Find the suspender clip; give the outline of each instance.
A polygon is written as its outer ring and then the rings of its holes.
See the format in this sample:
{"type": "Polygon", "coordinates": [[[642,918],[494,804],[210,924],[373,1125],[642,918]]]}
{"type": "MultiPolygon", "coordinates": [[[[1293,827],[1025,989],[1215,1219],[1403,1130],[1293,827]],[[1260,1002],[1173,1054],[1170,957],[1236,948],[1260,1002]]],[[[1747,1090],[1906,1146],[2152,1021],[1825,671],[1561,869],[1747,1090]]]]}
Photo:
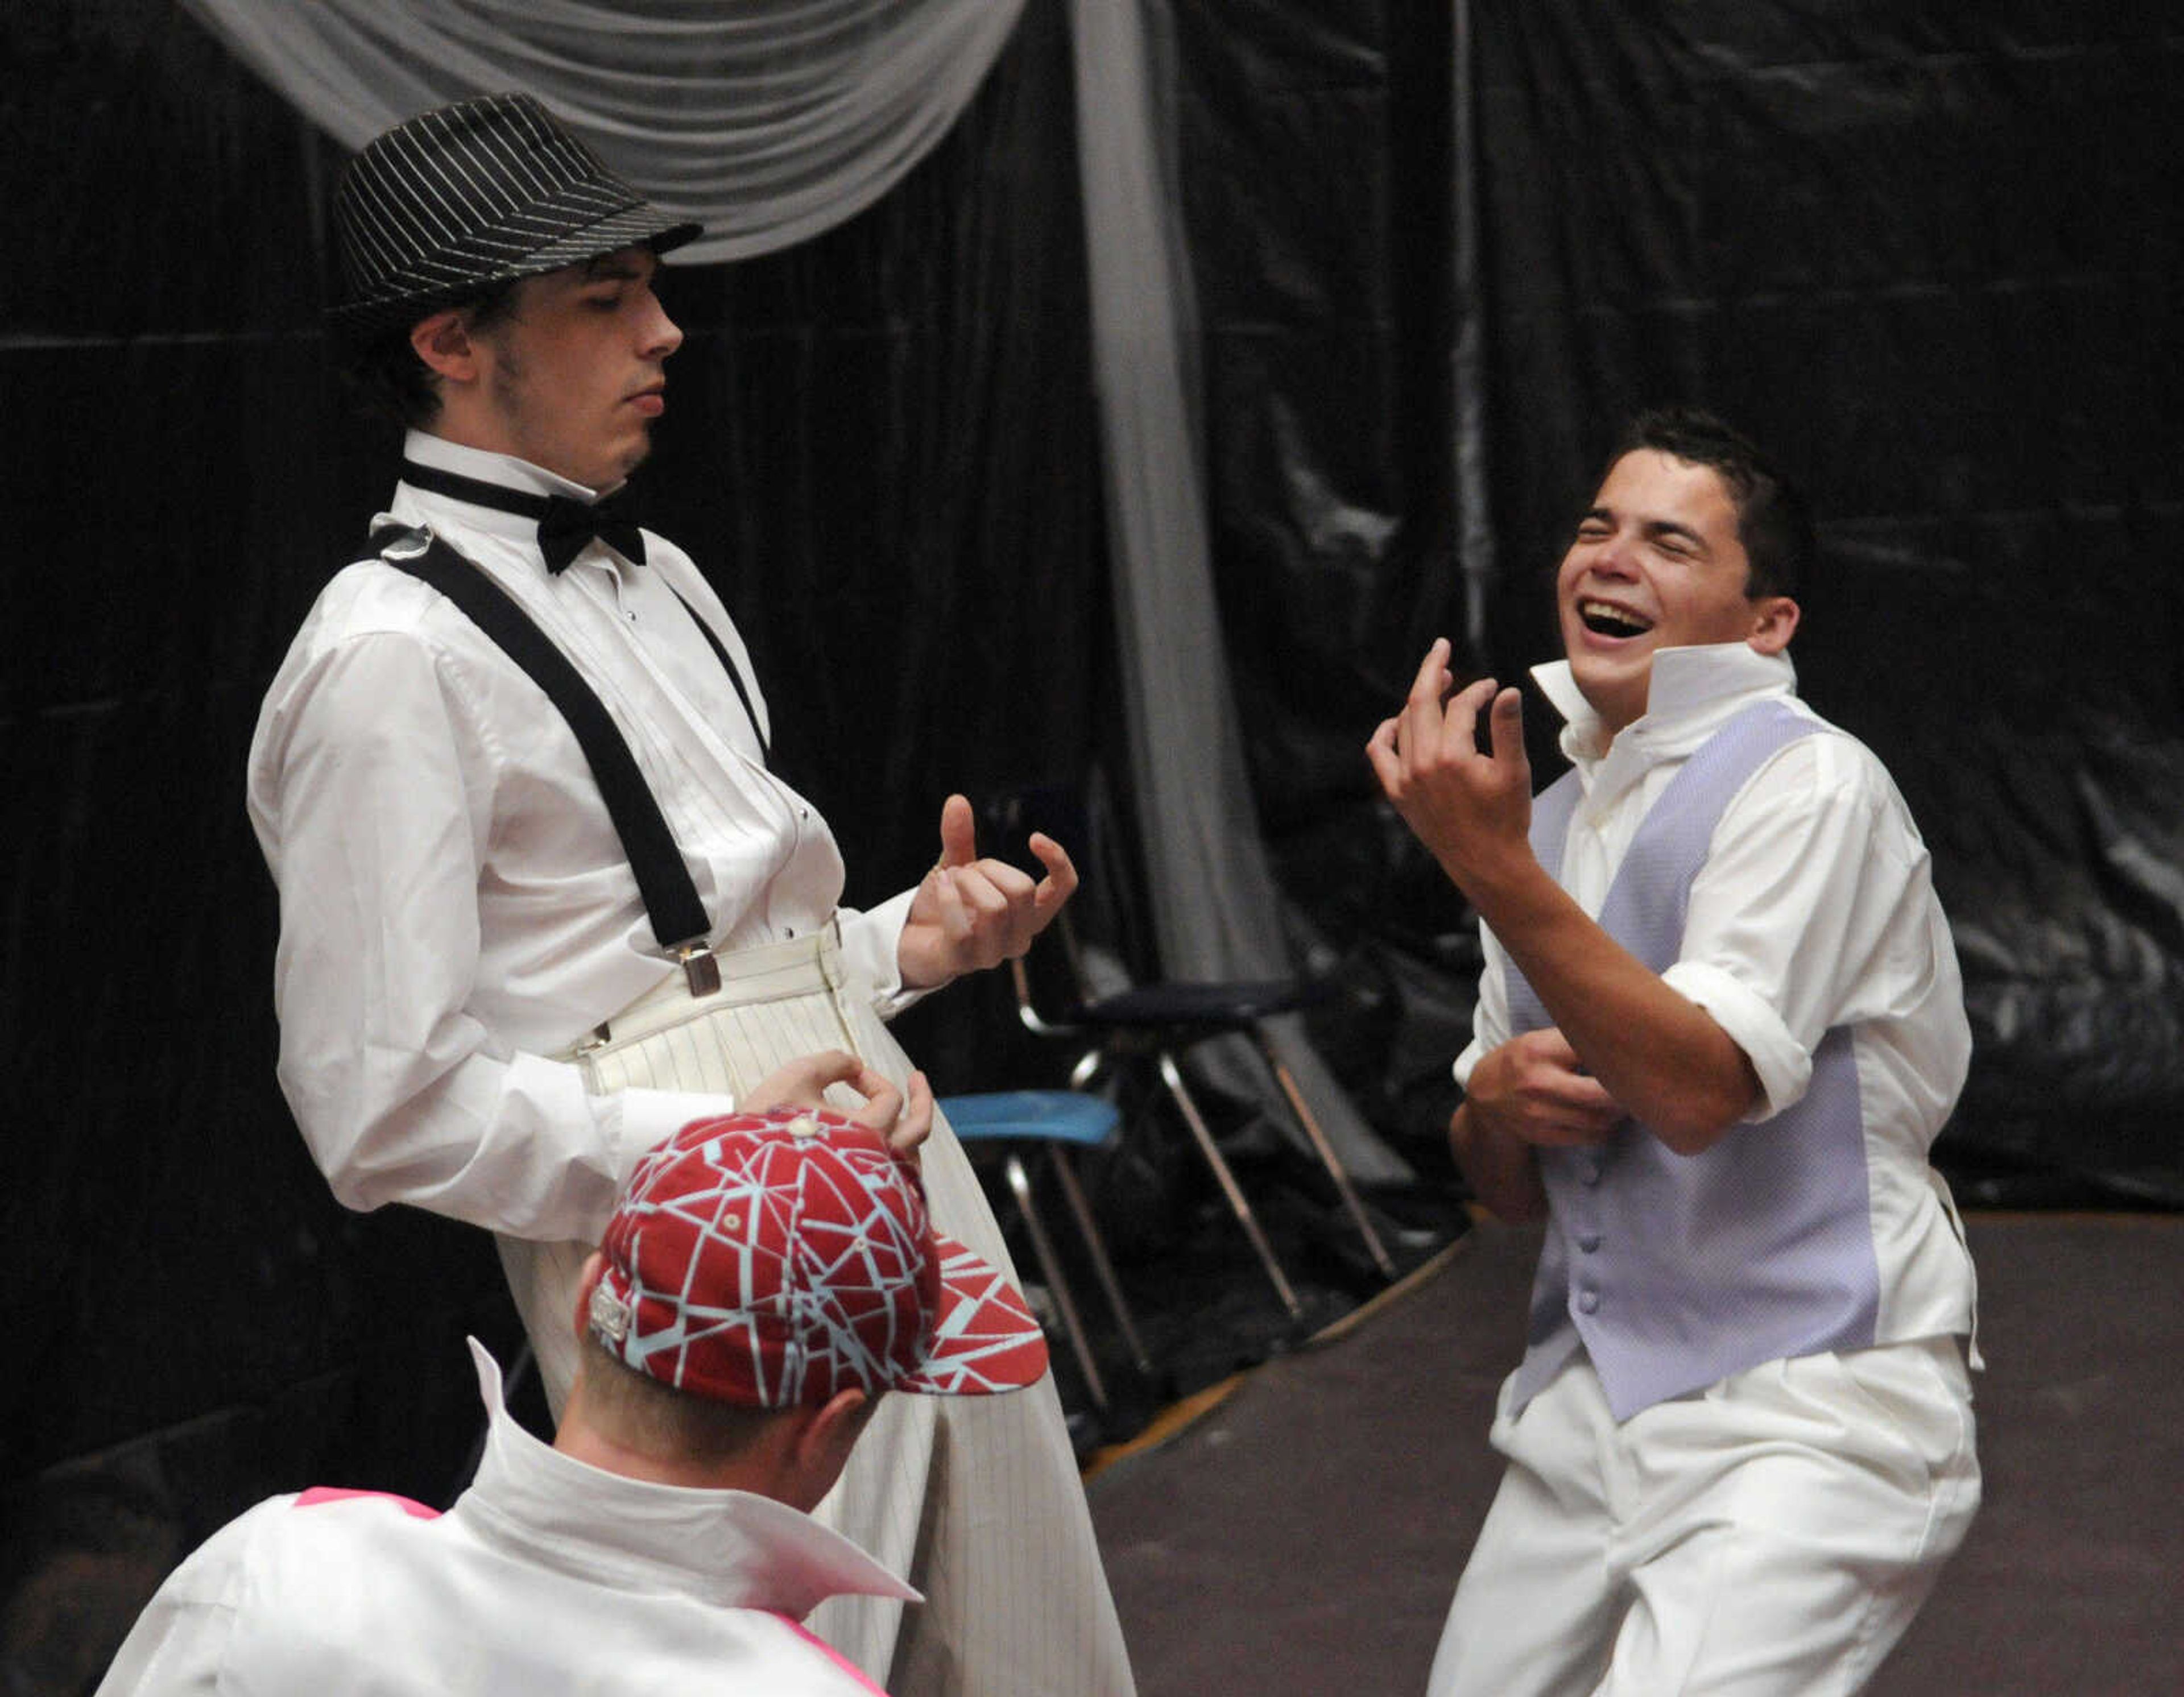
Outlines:
{"type": "Polygon", "coordinates": [[[718,960],[709,945],[700,939],[677,945],[673,951],[673,957],[682,967],[689,993],[695,997],[705,997],[719,992],[722,982],[718,960]]]}

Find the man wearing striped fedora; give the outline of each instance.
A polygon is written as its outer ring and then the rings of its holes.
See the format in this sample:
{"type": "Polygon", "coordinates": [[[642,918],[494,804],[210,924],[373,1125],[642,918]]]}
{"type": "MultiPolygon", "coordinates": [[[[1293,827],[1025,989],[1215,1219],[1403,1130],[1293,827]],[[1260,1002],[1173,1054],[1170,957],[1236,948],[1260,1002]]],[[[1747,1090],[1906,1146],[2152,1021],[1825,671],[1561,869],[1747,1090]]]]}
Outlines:
{"type": "MultiPolygon", "coordinates": [[[[681,334],[653,292],[659,257],[698,231],[644,201],[527,95],[460,102],[390,130],[352,162],[334,206],[345,293],[329,315],[365,395],[407,426],[400,480],[362,558],[322,592],[267,693],[249,757],[248,808],[282,901],[276,978],[282,1086],[313,1154],[342,1201],[361,1210],[400,1200],[492,1229],[557,1412],[577,1363],[565,1319],[617,1188],[649,1147],[698,1114],[727,1112],[757,1080],[799,1054],[847,1049],[902,1086],[911,1071],[882,1021],[927,990],[1022,953],[1076,887],[1061,846],[1034,836],[1042,878],[978,856],[962,798],[943,809],[939,860],[917,887],[861,914],[839,906],[844,865],[824,820],[767,767],[771,715],[733,623],[690,559],[627,511],[624,482],[645,457],[681,334]]],[[[886,1598],[828,1601],[813,1627],[895,1692],[1128,1694],[1132,1680],[1051,1381],[1013,1399],[888,1400],[820,1514],[921,1587],[929,1601],[907,1616],[886,1598]]],[[[937,1224],[1006,1269],[1000,1232],[952,1133],[937,1121],[923,1162],[937,1224]]]]}

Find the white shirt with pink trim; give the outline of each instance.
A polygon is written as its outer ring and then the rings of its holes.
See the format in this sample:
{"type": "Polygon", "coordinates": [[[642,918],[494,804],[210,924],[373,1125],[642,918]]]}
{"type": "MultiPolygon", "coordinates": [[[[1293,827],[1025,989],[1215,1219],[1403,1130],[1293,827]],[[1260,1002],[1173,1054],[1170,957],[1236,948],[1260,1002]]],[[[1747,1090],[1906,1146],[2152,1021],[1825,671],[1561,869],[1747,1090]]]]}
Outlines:
{"type": "Polygon", "coordinates": [[[102,1697],[213,1692],[232,1697],[443,1697],[446,1693],[583,1692],[602,1697],[668,1692],[752,1691],[774,1697],[867,1697],[880,1688],[796,1623],[822,1599],[841,1594],[919,1600],[917,1593],[850,1542],[793,1508],[760,1495],[658,1485],[605,1472],[539,1444],[505,1414],[498,1366],[472,1343],[491,1429],[476,1482],[443,1516],[391,1495],[320,1490],[268,1499],[217,1533],[167,1579],[123,1645],[99,1690],[102,1697]]]}

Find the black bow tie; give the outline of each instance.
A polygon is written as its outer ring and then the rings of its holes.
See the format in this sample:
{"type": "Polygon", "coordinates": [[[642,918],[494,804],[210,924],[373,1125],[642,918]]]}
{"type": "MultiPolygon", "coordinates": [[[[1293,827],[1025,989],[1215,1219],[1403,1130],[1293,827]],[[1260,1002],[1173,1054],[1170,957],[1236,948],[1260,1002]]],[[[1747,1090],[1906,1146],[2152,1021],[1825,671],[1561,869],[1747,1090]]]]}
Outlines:
{"type": "Polygon", "coordinates": [[[544,496],[529,493],[404,459],[402,465],[403,480],[414,487],[474,504],[537,520],[538,544],[549,573],[560,574],[594,537],[635,564],[645,564],[645,548],[632,493],[626,488],[590,504],[563,495],[544,496]]]}
{"type": "Polygon", "coordinates": [[[589,504],[559,494],[547,498],[545,511],[539,516],[538,538],[549,572],[559,574],[594,537],[636,565],[645,563],[645,548],[632,502],[624,490],[589,504]]]}

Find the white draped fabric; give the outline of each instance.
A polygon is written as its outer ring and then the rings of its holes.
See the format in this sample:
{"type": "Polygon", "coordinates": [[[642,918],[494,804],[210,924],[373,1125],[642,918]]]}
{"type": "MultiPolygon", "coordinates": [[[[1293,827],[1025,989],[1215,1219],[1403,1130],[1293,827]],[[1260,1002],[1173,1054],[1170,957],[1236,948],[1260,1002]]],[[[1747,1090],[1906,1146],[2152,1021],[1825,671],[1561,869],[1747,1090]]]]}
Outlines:
{"type": "Polygon", "coordinates": [[[842,223],[885,194],[949,130],[1011,34],[1022,0],[184,0],[241,58],[320,126],[354,149],[393,124],[454,99],[518,87],[533,93],[590,142],[604,159],[666,209],[703,223],[709,235],[679,253],[678,262],[713,262],[777,250],[842,223]]]}
{"type": "MultiPolygon", "coordinates": [[[[1133,771],[1148,835],[1144,846],[1165,968],[1179,979],[1285,978],[1292,971],[1279,929],[1279,897],[1257,830],[1213,590],[1200,474],[1201,448],[1184,376],[1198,329],[1176,194],[1162,158],[1162,138],[1173,136],[1165,80],[1153,73],[1167,58],[1150,52],[1146,33],[1166,25],[1166,0],[1071,0],[1078,94],[1080,174],[1086,223],[1118,632],[1128,702],[1133,771]]],[[[1408,1170],[1368,1128],[1293,1016],[1271,1021],[1269,1035],[1353,1176],[1369,1182],[1402,1177],[1408,1170]]],[[[1249,1090],[1256,1082],[1239,1048],[1224,1057],[1223,1081],[1249,1090]]]]}
{"type": "MultiPolygon", "coordinates": [[[[677,263],[727,260],[783,248],[849,219],[888,192],[944,134],[979,85],[1020,16],[1024,0],[185,0],[185,5],[306,116],[353,148],[394,123],[454,98],[518,87],[533,92],[655,203],[703,223],[709,234],[676,253],[677,263]]],[[[1069,0],[1077,81],[1079,148],[1117,614],[1129,698],[1133,762],[1162,960],[1179,979],[1287,976],[1276,891],[1256,829],[1214,601],[1187,368],[1198,334],[1173,183],[1162,154],[1174,131],[1155,48],[1166,40],[1167,0],[1069,0]]],[[[1293,1019],[1277,1022],[1276,1043],[1352,1171],[1367,1181],[1401,1177],[1407,1169],[1368,1128],[1293,1019]]]]}

